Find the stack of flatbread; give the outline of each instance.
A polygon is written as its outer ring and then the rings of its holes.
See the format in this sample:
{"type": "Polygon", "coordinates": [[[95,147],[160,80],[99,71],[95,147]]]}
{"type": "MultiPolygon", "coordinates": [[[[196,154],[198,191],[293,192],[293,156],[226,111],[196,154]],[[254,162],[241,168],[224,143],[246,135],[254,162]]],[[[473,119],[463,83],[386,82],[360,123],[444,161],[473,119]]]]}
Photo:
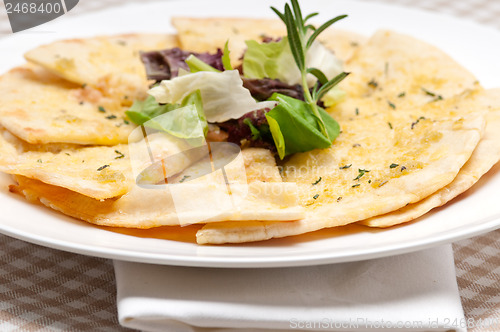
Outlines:
{"type": "MultiPolygon", "coordinates": [[[[224,213],[197,216],[196,240],[200,244],[242,243],[302,234],[325,228],[357,223],[372,227],[386,227],[410,221],[449,201],[469,188],[500,159],[500,90],[484,90],[473,75],[437,48],[408,36],[390,31],[379,31],[368,37],[346,31],[328,30],[321,35],[321,41],[342,59],[350,76],[339,85],[345,93],[344,99],[328,110],[341,126],[341,133],[330,148],[297,154],[278,162],[269,150],[258,148],[243,149],[238,160],[244,168],[246,191],[243,199],[224,213]]],[[[184,224],[171,196],[164,191],[138,185],[136,167],[142,170],[152,165],[135,165],[131,153],[147,140],[157,160],[167,160],[186,147],[154,134],[142,140],[129,140],[137,128],[124,114],[133,101],[146,98],[149,83],[138,52],[176,47],[195,52],[212,52],[222,47],[229,38],[232,61],[236,65],[245,49],[245,40],[284,36],[285,30],[279,21],[250,19],[206,19],[174,18],[177,35],[135,34],[60,41],[38,47],[26,53],[27,63],[4,74],[0,79],[0,171],[13,175],[16,183],[10,187],[11,191],[65,214],[97,225],[144,229],[166,225],[174,233],[184,224]]],[[[200,156],[186,154],[184,159],[162,165],[165,176],[187,179],[187,172],[200,162],[200,156]]],[[[209,175],[203,180],[185,182],[203,196],[216,196],[219,189],[209,175]]],[[[193,196],[187,191],[181,198],[188,202],[193,196]]]]}

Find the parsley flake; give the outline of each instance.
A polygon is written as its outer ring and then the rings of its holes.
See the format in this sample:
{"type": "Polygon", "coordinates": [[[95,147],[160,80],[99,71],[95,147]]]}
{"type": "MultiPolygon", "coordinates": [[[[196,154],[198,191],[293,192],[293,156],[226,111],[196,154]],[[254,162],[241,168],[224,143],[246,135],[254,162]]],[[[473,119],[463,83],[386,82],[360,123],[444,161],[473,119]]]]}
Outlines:
{"type": "Polygon", "coordinates": [[[369,86],[373,88],[377,88],[378,87],[378,83],[375,81],[376,80],[372,78],[367,84],[369,86]]]}
{"type": "Polygon", "coordinates": [[[392,163],[389,167],[392,169],[393,168],[395,168],[399,166],[399,164],[392,163]]]}
{"type": "Polygon", "coordinates": [[[190,178],[190,175],[184,175],[182,179],[178,181],[180,182],[178,183],[183,183],[185,181],[189,178],[190,178]]]}
{"type": "Polygon", "coordinates": [[[422,87],[423,88],[421,88],[424,93],[429,96],[434,97],[433,101],[435,101],[442,100],[443,98],[442,96],[437,94],[422,87]]]}
{"type": "Polygon", "coordinates": [[[347,165],[345,165],[338,168],[340,169],[347,169],[351,167],[353,165],[351,164],[347,165]]]}
{"type": "Polygon", "coordinates": [[[360,169],[358,169],[358,176],[354,179],[352,180],[359,180],[363,175],[364,177],[365,173],[370,172],[370,170],[360,169]]]}
{"type": "Polygon", "coordinates": [[[436,97],[437,95],[437,94],[426,89],[422,87],[423,88],[421,88],[424,93],[429,96],[436,97]]]}
{"type": "Polygon", "coordinates": [[[125,157],[125,155],[121,152],[117,150],[115,150],[115,153],[119,154],[118,155],[118,156],[114,158],[116,159],[120,159],[125,157]]]}
{"type": "Polygon", "coordinates": [[[311,184],[313,185],[317,185],[322,179],[322,177],[318,177],[320,178],[313,183],[311,184]]]}
{"type": "Polygon", "coordinates": [[[106,109],[102,106],[98,106],[98,111],[104,113],[106,112],[106,109]]]}
{"type": "Polygon", "coordinates": [[[319,196],[319,194],[317,194],[313,196],[313,200],[314,198],[316,200],[319,196]]]}
{"type": "Polygon", "coordinates": [[[110,115],[105,117],[107,118],[105,119],[113,120],[111,119],[115,119],[118,117],[115,115],[110,115]]]}
{"type": "Polygon", "coordinates": [[[421,121],[419,120],[423,120],[426,118],[422,116],[420,117],[416,120],[416,121],[411,124],[411,129],[413,130],[415,126],[416,125],[421,121]]]}
{"type": "Polygon", "coordinates": [[[105,169],[106,168],[110,167],[110,165],[106,165],[108,164],[104,165],[98,168],[97,171],[101,171],[105,169]]]}

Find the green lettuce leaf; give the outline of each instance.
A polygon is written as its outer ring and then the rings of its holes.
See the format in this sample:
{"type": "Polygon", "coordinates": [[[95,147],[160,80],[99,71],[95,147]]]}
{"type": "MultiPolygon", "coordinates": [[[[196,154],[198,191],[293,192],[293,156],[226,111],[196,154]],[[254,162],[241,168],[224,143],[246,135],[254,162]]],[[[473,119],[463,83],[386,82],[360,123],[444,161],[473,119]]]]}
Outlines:
{"type": "Polygon", "coordinates": [[[191,73],[194,73],[202,71],[216,72],[220,72],[220,71],[201,60],[195,56],[191,54],[185,61],[189,68],[191,73]]]}
{"type": "Polygon", "coordinates": [[[203,102],[203,110],[207,120],[211,123],[217,123],[224,122],[230,119],[237,119],[249,112],[260,109],[274,107],[275,102],[266,101],[264,102],[256,102],[252,97],[249,90],[243,87],[243,82],[237,70],[227,70],[223,72],[201,71],[174,78],[174,79],[162,81],[158,86],[154,87],[148,91],[159,103],[172,104],[178,103],[196,90],[200,90],[201,95],[203,102]]]}
{"type": "Polygon", "coordinates": [[[319,148],[323,149],[329,147],[340,132],[340,128],[337,122],[322,108],[318,108],[321,117],[324,123],[330,139],[322,134],[317,120],[310,110],[308,104],[302,101],[280,94],[274,94],[270,99],[278,102],[278,105],[266,114],[266,117],[279,155],[281,159],[288,155],[299,152],[304,152],[319,148]]]}
{"type": "Polygon", "coordinates": [[[142,125],[146,122],[158,116],[180,107],[180,105],[176,104],[169,104],[161,105],[157,103],[154,97],[148,96],[144,101],[140,101],[136,100],[133,104],[128,111],[125,112],[129,119],[133,122],[138,125],[142,125]]]}
{"type": "Polygon", "coordinates": [[[253,79],[260,79],[265,78],[278,79],[289,84],[292,80],[294,85],[300,78],[300,73],[297,68],[286,37],[277,42],[259,43],[254,40],[249,40],[245,42],[247,46],[243,61],[243,72],[245,77],[253,79]]]}
{"type": "MultiPolygon", "coordinates": [[[[301,83],[301,75],[300,71],[297,67],[286,36],[278,42],[260,43],[254,40],[246,41],[247,49],[244,56],[243,63],[243,70],[244,76],[248,78],[259,79],[265,78],[278,79],[281,81],[292,85],[301,83]]],[[[342,62],[327,48],[318,41],[314,41],[306,55],[306,64],[307,68],[315,68],[323,73],[330,80],[342,72],[342,62]]],[[[318,78],[308,73],[307,78],[308,87],[312,87],[318,78]]]]}
{"type": "Polygon", "coordinates": [[[143,125],[153,129],[166,132],[180,138],[196,138],[205,136],[208,131],[208,124],[203,109],[203,105],[200,91],[196,90],[184,98],[180,104],[166,104],[162,105],[157,102],[154,97],[149,96],[143,101],[135,101],[131,108],[125,112],[131,121],[138,125],[143,125]]]}
{"type": "Polygon", "coordinates": [[[171,134],[173,136],[185,139],[203,138],[205,136],[203,126],[198,114],[196,106],[193,104],[181,107],[154,118],[144,124],[146,126],[153,129],[171,134]]]}
{"type": "Polygon", "coordinates": [[[229,41],[230,40],[226,41],[223,53],[222,60],[223,65],[225,70],[234,70],[231,64],[230,58],[229,41]]]}

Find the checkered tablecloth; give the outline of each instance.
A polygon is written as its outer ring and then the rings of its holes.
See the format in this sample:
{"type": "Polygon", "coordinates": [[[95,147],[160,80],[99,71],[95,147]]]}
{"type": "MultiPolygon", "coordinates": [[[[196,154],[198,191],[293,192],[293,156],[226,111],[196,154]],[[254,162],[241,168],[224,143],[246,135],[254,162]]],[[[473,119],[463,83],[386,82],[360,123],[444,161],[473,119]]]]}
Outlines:
{"type": "MultiPolygon", "coordinates": [[[[116,290],[112,262],[109,260],[79,255],[38,246],[2,235],[0,235],[0,331],[20,330],[25,331],[129,331],[118,324],[116,312],[116,290]]],[[[484,235],[454,243],[454,250],[457,278],[466,318],[475,326],[469,331],[498,331],[500,327],[500,229],[484,235]]],[[[500,0],[375,0],[394,5],[414,7],[456,16],[500,29],[500,0]]],[[[75,15],[117,5],[135,0],[80,0],[78,6],[69,13],[75,15]]],[[[0,6],[0,37],[11,34],[4,8],[0,6]]]]}

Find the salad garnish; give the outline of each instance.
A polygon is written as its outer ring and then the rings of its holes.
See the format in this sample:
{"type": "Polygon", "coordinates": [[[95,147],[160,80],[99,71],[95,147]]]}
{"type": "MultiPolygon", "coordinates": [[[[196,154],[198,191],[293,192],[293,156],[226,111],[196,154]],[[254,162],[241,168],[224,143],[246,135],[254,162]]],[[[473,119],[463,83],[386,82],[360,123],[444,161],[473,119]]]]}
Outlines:
{"type": "Polygon", "coordinates": [[[277,152],[280,159],[295,153],[330,147],[340,132],[339,124],[322,108],[334,105],[346,95],[335,86],[349,75],[342,70],[342,62],[316,38],[332,24],[348,16],[341,15],[329,20],[317,28],[307,22],[319,13],[313,13],[303,17],[297,0],[291,0],[291,6],[286,4],[283,12],[270,7],[286,25],[287,35],[276,39],[268,38],[261,42],[254,40],[246,41],[247,49],[242,57],[242,64],[237,68],[230,62],[228,42],[214,54],[189,52],[178,48],[140,53],[149,78],[157,82],[149,91],[150,96],[145,101],[135,101],[127,113],[130,120],[139,125],[146,124],[152,128],[170,133],[178,137],[192,137],[195,124],[189,126],[188,121],[197,121],[203,124],[203,132],[206,137],[209,125],[227,132],[227,140],[245,146],[265,147],[277,152]],[[172,111],[175,115],[164,116],[172,111]],[[162,115],[161,120],[154,119],[162,115]]]}
{"type": "MultiPolygon", "coordinates": [[[[306,23],[311,18],[318,15],[319,13],[312,13],[303,18],[301,10],[297,0],[291,0],[293,11],[287,3],[283,13],[271,6],[271,8],[280,18],[286,25],[288,37],[288,42],[296,64],[300,71],[302,84],[306,101],[317,120],[323,135],[328,139],[331,139],[325,123],[318,110],[317,102],[332,88],[346,77],[348,73],[342,72],[329,81],[327,77],[319,68],[307,67],[306,60],[306,55],[309,50],[320,33],[336,22],[348,16],[346,15],[340,15],[326,22],[317,29],[312,25],[306,23]],[[314,75],[318,80],[314,85],[312,93],[308,90],[307,77],[308,73],[314,75]]],[[[337,133],[334,138],[339,135],[337,133]]]]}

